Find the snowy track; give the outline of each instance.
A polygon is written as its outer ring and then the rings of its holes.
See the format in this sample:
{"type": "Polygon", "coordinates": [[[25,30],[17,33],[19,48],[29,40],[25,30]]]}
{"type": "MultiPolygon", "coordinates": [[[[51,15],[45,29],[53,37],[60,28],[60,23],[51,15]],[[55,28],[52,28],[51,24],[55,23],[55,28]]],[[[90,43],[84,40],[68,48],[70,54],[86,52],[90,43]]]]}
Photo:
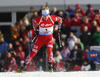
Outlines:
{"type": "Polygon", "coordinates": [[[88,72],[82,71],[84,72],[81,71],[79,72],[52,72],[54,73],[46,72],[26,72],[20,73],[6,72],[0,72],[0,77],[100,77],[100,71],[86,71],[88,72]]]}

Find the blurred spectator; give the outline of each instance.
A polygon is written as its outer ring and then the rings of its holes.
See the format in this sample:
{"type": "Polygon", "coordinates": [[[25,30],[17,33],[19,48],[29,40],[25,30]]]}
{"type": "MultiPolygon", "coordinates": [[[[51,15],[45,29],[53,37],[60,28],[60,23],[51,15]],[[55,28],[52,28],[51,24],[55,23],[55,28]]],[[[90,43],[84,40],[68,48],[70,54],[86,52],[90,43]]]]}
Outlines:
{"type": "Polygon", "coordinates": [[[26,66],[26,70],[29,71],[35,71],[36,69],[35,63],[33,59],[32,59],[30,63],[26,66]]]}
{"type": "Polygon", "coordinates": [[[64,67],[64,62],[62,61],[62,57],[60,51],[56,51],[56,54],[53,60],[54,62],[54,66],[56,71],[62,71],[64,67]]]}
{"type": "Polygon", "coordinates": [[[56,55],[53,60],[54,62],[54,66],[56,71],[63,71],[64,67],[64,62],[62,61],[62,57],[60,51],[56,51],[56,55]]]}
{"type": "Polygon", "coordinates": [[[21,60],[25,60],[25,54],[21,47],[20,46],[18,52],[15,52],[18,54],[16,56],[20,57],[21,60]]]}
{"type": "Polygon", "coordinates": [[[74,14],[76,13],[80,13],[83,17],[85,14],[83,10],[79,5],[80,4],[76,4],[75,7],[74,14]]]}
{"type": "Polygon", "coordinates": [[[85,48],[82,54],[82,58],[83,60],[87,59],[87,51],[89,51],[86,47],[86,50],[85,48]]]}
{"type": "Polygon", "coordinates": [[[84,17],[83,19],[83,23],[81,25],[80,32],[82,32],[83,31],[85,26],[89,27],[88,28],[88,31],[91,32],[91,26],[89,21],[87,17],[84,17]]]}
{"type": "Polygon", "coordinates": [[[34,37],[34,30],[29,26],[25,28],[27,29],[26,30],[23,34],[24,41],[25,40],[27,36],[29,39],[33,39],[34,37]]]}
{"type": "Polygon", "coordinates": [[[91,34],[92,33],[88,32],[88,27],[86,25],[80,35],[81,41],[83,42],[84,46],[85,47],[89,47],[91,40],[91,34]]]}
{"type": "Polygon", "coordinates": [[[42,8],[45,6],[41,6],[41,7],[38,13],[40,17],[41,15],[42,17],[42,8]]]}
{"type": "Polygon", "coordinates": [[[39,71],[43,71],[44,69],[44,62],[42,58],[40,58],[39,60],[39,64],[38,68],[39,66],[39,71]]]}
{"type": "Polygon", "coordinates": [[[22,46],[24,51],[24,45],[25,47],[24,42],[23,36],[22,38],[21,38],[20,36],[19,41],[22,46]]]}
{"type": "Polygon", "coordinates": [[[30,24],[30,20],[29,22],[28,18],[25,17],[23,21],[25,27],[29,26],[30,24]]]}
{"type": "Polygon", "coordinates": [[[100,18],[98,14],[96,14],[94,18],[94,19],[97,23],[99,27],[100,25],[100,18]]]}
{"type": "Polygon", "coordinates": [[[58,16],[62,18],[62,20],[64,20],[63,13],[63,11],[59,11],[58,16]]]}
{"type": "Polygon", "coordinates": [[[63,15],[64,16],[64,20],[68,14],[69,15],[68,11],[66,10],[63,15]]]}
{"type": "Polygon", "coordinates": [[[54,6],[51,12],[51,15],[53,15],[57,16],[58,14],[57,8],[55,7],[54,6]]]}
{"type": "Polygon", "coordinates": [[[18,53],[14,51],[13,55],[12,56],[16,59],[16,63],[20,68],[20,64],[21,60],[19,56],[19,53],[18,53]]]}
{"type": "Polygon", "coordinates": [[[94,20],[95,14],[92,6],[90,5],[88,5],[88,10],[86,11],[86,15],[89,19],[90,23],[91,22],[94,20]]]}
{"type": "Polygon", "coordinates": [[[76,12],[74,17],[72,19],[72,26],[80,26],[81,24],[82,19],[81,18],[79,15],[80,14],[76,12]]]}
{"type": "Polygon", "coordinates": [[[12,71],[17,71],[18,70],[18,66],[17,66],[15,58],[13,57],[12,56],[10,52],[7,53],[7,58],[6,56],[4,60],[5,62],[5,66],[4,64],[5,70],[12,71]]]}
{"type": "MultiPolygon", "coordinates": [[[[98,13],[97,13],[99,16],[99,21],[100,19],[100,9],[98,13]]],[[[99,26],[100,26],[100,25],[99,24],[99,26]]]]}
{"type": "Polygon", "coordinates": [[[82,72],[83,71],[87,71],[91,70],[91,68],[90,64],[86,61],[84,61],[81,67],[82,72]]]}
{"type": "Polygon", "coordinates": [[[59,62],[61,63],[56,63],[54,64],[55,70],[55,71],[60,72],[61,71],[65,71],[64,62],[62,61],[59,62]]]}
{"type": "Polygon", "coordinates": [[[75,34],[78,38],[79,37],[80,27],[82,20],[80,16],[79,17],[79,13],[75,13],[75,17],[72,18],[72,24],[71,22],[72,26],[71,29],[75,34]]]}
{"type": "Polygon", "coordinates": [[[67,14],[69,14],[72,19],[73,15],[73,11],[74,12],[71,6],[69,5],[66,11],[67,12],[69,12],[64,14],[67,16],[67,14]]]}
{"type": "Polygon", "coordinates": [[[53,54],[55,57],[55,54],[58,49],[58,44],[56,42],[55,38],[53,38],[53,54]]]}
{"type": "Polygon", "coordinates": [[[59,62],[63,59],[62,58],[60,51],[56,51],[56,53],[54,59],[53,60],[55,64],[56,62],[59,63],[61,63],[59,62]]]}
{"type": "Polygon", "coordinates": [[[20,26],[17,22],[15,25],[15,27],[13,24],[11,28],[12,36],[15,40],[16,39],[20,36],[20,26]]]}
{"type": "Polygon", "coordinates": [[[31,22],[31,18],[34,13],[34,8],[32,7],[30,7],[30,11],[23,17],[26,18],[30,21],[28,22],[31,22]]]}
{"type": "Polygon", "coordinates": [[[75,64],[74,68],[73,66],[73,71],[80,71],[81,70],[81,66],[77,64],[75,64]]]}
{"type": "Polygon", "coordinates": [[[82,56],[82,62],[86,61],[90,64],[91,68],[90,70],[96,70],[96,65],[97,63],[88,59],[87,54],[87,52],[92,52],[90,50],[86,48],[83,53],[82,56]]]}
{"type": "Polygon", "coordinates": [[[29,53],[29,38],[27,36],[24,41],[24,48],[25,56],[26,58],[29,53]]]}
{"type": "Polygon", "coordinates": [[[65,34],[61,34],[61,38],[62,46],[68,45],[66,43],[66,41],[67,35],[65,34]]]}
{"type": "Polygon", "coordinates": [[[74,64],[78,64],[81,65],[82,52],[82,51],[79,50],[77,45],[75,45],[73,51],[72,49],[70,57],[72,60],[73,65],[74,64]]]}
{"type": "Polygon", "coordinates": [[[88,4],[86,5],[87,9],[85,15],[86,15],[90,12],[90,8],[93,6],[90,4],[88,4]]]}
{"type": "Polygon", "coordinates": [[[100,45],[100,27],[97,27],[96,30],[96,32],[94,32],[93,37],[94,41],[91,42],[94,42],[94,45],[100,45]]]}
{"type": "Polygon", "coordinates": [[[14,54],[14,56],[17,62],[16,62],[19,67],[20,65],[20,61],[25,60],[25,54],[26,54],[23,50],[23,48],[21,44],[20,45],[19,41],[16,41],[16,46],[14,54]]]}
{"type": "Polygon", "coordinates": [[[35,35],[34,36],[35,31],[29,26],[25,28],[27,29],[26,30],[23,35],[24,40],[24,44],[28,44],[28,48],[27,46],[29,52],[31,52],[32,46],[33,45],[35,41],[34,40],[32,44],[32,40],[34,39],[35,35]]]}
{"type": "Polygon", "coordinates": [[[70,62],[69,60],[65,62],[65,70],[68,71],[72,71],[73,67],[71,61],[70,62]]]}
{"type": "Polygon", "coordinates": [[[70,56],[70,52],[71,53],[69,49],[65,46],[64,45],[62,51],[61,49],[61,54],[64,61],[69,60],[70,56]]]}
{"type": "Polygon", "coordinates": [[[22,19],[19,20],[20,30],[20,35],[22,38],[22,35],[24,32],[26,28],[24,24],[22,19]]]}
{"type": "Polygon", "coordinates": [[[3,37],[3,34],[0,29],[0,38],[3,37]]]}
{"type": "Polygon", "coordinates": [[[77,42],[77,37],[72,33],[74,32],[70,32],[70,35],[67,40],[68,48],[69,50],[73,50],[74,46],[77,42]]]}
{"type": "Polygon", "coordinates": [[[21,45],[19,40],[16,40],[15,43],[16,47],[15,45],[15,51],[18,52],[19,51],[19,47],[21,47],[22,51],[23,49],[22,45],[21,45]]]}
{"type": "Polygon", "coordinates": [[[81,41],[80,38],[77,38],[77,43],[78,47],[82,52],[84,49],[84,45],[81,41]]]}
{"type": "Polygon", "coordinates": [[[39,12],[35,10],[34,13],[31,18],[30,21],[31,24],[29,25],[32,25],[33,19],[39,16],[38,13],[39,12]]]}
{"type": "Polygon", "coordinates": [[[12,54],[14,51],[13,45],[14,44],[10,43],[8,45],[8,52],[10,52],[12,54]]]}
{"type": "Polygon", "coordinates": [[[96,65],[97,63],[93,61],[90,60],[89,63],[91,66],[91,70],[96,70],[96,65]]]}
{"type": "Polygon", "coordinates": [[[34,14],[32,19],[33,19],[39,16],[38,13],[37,9],[36,11],[35,9],[34,14]]]}
{"type": "Polygon", "coordinates": [[[3,36],[1,36],[0,39],[0,53],[3,58],[6,53],[8,49],[8,43],[6,43],[3,36]]]}
{"type": "Polygon", "coordinates": [[[96,30],[96,29],[98,26],[97,21],[94,20],[91,25],[92,30],[91,34],[93,35],[96,30]]]}
{"type": "Polygon", "coordinates": [[[63,24],[64,29],[64,33],[67,34],[68,37],[71,30],[71,19],[69,15],[68,16],[67,14],[66,19],[64,19],[63,24]]]}

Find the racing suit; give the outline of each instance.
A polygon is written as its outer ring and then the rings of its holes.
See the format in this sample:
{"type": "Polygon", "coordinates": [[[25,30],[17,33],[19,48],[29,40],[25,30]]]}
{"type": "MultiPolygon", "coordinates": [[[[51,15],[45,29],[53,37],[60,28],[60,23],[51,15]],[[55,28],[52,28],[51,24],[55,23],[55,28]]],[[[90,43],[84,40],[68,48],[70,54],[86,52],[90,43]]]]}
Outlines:
{"type": "Polygon", "coordinates": [[[30,61],[36,54],[41,47],[42,47],[45,43],[47,47],[48,57],[48,62],[53,63],[53,55],[52,51],[53,47],[53,28],[54,22],[58,21],[59,28],[61,28],[62,18],[56,16],[50,15],[49,16],[47,20],[44,20],[43,16],[38,17],[33,20],[33,26],[35,30],[37,29],[37,25],[39,25],[39,32],[37,40],[36,40],[34,45],[33,46],[32,51],[27,57],[25,61],[25,62],[27,65],[30,61]]]}

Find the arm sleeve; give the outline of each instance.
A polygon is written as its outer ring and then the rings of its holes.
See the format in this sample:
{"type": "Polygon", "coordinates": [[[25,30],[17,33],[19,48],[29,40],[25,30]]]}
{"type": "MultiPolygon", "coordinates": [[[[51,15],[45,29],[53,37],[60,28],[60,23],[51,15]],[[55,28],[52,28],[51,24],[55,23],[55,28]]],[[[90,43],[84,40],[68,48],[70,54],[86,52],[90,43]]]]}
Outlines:
{"type": "Polygon", "coordinates": [[[61,29],[62,19],[61,17],[57,17],[58,24],[58,28],[61,29]]]}
{"type": "Polygon", "coordinates": [[[57,16],[53,16],[53,20],[54,22],[58,22],[58,28],[61,29],[62,19],[62,18],[57,16]]]}

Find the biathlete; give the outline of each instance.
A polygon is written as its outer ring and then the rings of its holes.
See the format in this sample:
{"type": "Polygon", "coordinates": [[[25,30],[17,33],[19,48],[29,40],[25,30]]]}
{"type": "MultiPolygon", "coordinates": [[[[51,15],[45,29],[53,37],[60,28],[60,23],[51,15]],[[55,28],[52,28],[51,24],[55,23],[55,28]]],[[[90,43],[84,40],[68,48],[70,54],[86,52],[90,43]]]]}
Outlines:
{"type": "Polygon", "coordinates": [[[48,67],[50,72],[54,71],[53,70],[53,55],[52,51],[53,47],[53,28],[54,22],[57,22],[58,20],[58,27],[59,31],[61,28],[62,20],[63,19],[57,16],[49,15],[49,8],[47,7],[43,7],[42,10],[42,16],[40,16],[34,19],[33,22],[33,28],[36,32],[37,30],[37,26],[39,26],[39,31],[37,39],[35,42],[35,44],[34,44],[31,52],[27,57],[26,59],[23,67],[21,67],[21,69],[25,68],[25,67],[37,53],[40,48],[41,48],[45,43],[47,47],[48,57],[48,67]]]}

